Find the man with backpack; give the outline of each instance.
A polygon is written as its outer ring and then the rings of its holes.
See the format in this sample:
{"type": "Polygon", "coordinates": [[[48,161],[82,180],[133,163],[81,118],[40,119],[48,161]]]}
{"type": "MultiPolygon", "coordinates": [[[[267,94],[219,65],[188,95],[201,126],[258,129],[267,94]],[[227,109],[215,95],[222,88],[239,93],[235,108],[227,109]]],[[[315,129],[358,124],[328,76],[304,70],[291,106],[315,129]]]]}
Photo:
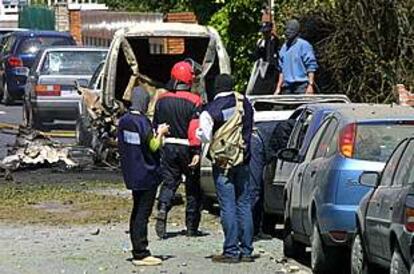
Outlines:
{"type": "Polygon", "coordinates": [[[253,109],[247,98],[233,90],[234,83],[232,77],[226,74],[221,74],[215,78],[215,90],[216,94],[213,101],[208,104],[200,116],[200,127],[197,131],[197,135],[203,143],[210,143],[208,155],[213,165],[213,173],[220,210],[221,221],[225,238],[223,249],[223,253],[212,257],[212,262],[225,263],[253,262],[253,224],[252,217],[249,178],[250,142],[253,124],[253,109]]]}

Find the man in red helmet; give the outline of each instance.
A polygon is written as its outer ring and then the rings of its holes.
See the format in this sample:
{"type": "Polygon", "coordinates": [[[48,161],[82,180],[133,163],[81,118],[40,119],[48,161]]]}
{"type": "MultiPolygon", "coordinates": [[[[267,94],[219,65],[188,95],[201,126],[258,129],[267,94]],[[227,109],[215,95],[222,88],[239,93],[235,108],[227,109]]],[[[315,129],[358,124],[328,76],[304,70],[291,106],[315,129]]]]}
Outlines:
{"type": "Polygon", "coordinates": [[[155,107],[154,120],[155,125],[161,125],[166,123],[170,125],[170,133],[164,141],[164,145],[161,155],[161,173],[163,182],[159,196],[158,212],[155,229],[158,237],[165,238],[166,234],[166,224],[168,211],[171,209],[171,202],[184,174],[185,178],[186,196],[187,201],[186,206],[186,218],[187,236],[193,237],[201,234],[198,230],[201,216],[201,201],[202,197],[200,185],[200,143],[195,134],[198,124],[198,118],[202,102],[201,97],[191,92],[194,76],[194,67],[191,61],[181,61],[174,65],[171,72],[171,79],[169,83],[169,91],[160,96],[155,107]]]}

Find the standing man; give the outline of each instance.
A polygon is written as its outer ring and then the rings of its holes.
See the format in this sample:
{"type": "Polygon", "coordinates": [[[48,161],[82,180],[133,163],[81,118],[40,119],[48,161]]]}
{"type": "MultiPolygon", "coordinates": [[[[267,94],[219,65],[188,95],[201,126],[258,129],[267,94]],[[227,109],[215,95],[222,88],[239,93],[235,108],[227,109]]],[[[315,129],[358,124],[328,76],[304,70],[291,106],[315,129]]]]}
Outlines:
{"type": "Polygon", "coordinates": [[[168,212],[171,208],[172,204],[172,199],[184,175],[185,179],[186,197],[187,201],[186,206],[186,218],[187,236],[192,237],[202,235],[198,230],[201,216],[201,205],[202,196],[200,184],[200,142],[195,136],[195,132],[198,126],[198,117],[202,101],[200,96],[191,92],[194,76],[194,70],[190,62],[182,61],[174,65],[171,71],[170,90],[160,96],[155,108],[154,119],[154,123],[158,125],[166,123],[170,126],[170,134],[164,141],[161,158],[161,171],[163,182],[160,192],[159,197],[158,213],[155,228],[158,237],[165,238],[166,234],[166,225],[168,212]]]}
{"type": "Polygon", "coordinates": [[[210,143],[209,155],[213,165],[213,175],[220,208],[221,221],[225,238],[222,255],[212,256],[212,262],[224,263],[253,262],[253,227],[251,205],[251,190],[249,176],[250,144],[253,122],[253,110],[251,104],[243,95],[233,91],[234,84],[231,75],[223,74],[216,77],[215,86],[216,95],[213,101],[207,105],[206,110],[200,115],[200,127],[196,135],[205,143],[210,143]]]}
{"type": "Polygon", "coordinates": [[[133,208],[130,220],[130,236],[133,248],[132,253],[133,257],[132,264],[139,266],[157,265],[161,264],[161,260],[152,256],[148,248],[147,230],[148,220],[151,214],[155,198],[158,185],[160,183],[159,172],[159,158],[156,152],[161,145],[161,141],[163,136],[168,133],[169,128],[165,125],[161,125],[158,129],[158,134],[154,138],[151,122],[145,115],[147,111],[150,98],[149,94],[139,87],[133,90],[130,111],[123,115],[119,121],[118,134],[118,142],[121,161],[121,167],[126,187],[132,191],[133,201],[133,208]]]}
{"type": "Polygon", "coordinates": [[[276,36],[273,31],[273,24],[270,22],[263,22],[260,31],[262,34],[262,38],[257,42],[255,51],[253,55],[254,58],[256,71],[252,71],[256,79],[252,94],[259,95],[271,94],[274,92],[278,75],[278,58],[279,40],[276,36]]]}
{"type": "Polygon", "coordinates": [[[297,20],[294,19],[287,22],[285,29],[285,35],[287,40],[282,47],[279,53],[279,63],[280,71],[279,80],[276,89],[275,94],[314,94],[315,80],[315,73],[318,67],[317,61],[314,52],[313,48],[309,42],[299,37],[300,25],[297,20]]]}

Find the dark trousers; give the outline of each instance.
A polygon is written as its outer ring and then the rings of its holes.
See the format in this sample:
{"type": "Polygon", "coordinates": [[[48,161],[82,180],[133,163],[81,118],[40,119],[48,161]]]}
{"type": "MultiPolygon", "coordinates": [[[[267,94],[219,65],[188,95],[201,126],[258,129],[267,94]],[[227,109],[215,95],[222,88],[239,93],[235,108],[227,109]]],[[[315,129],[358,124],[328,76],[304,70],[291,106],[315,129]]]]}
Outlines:
{"type": "Polygon", "coordinates": [[[249,169],[247,165],[241,165],[231,169],[226,173],[220,168],[213,166],[213,175],[215,183],[217,195],[220,207],[220,216],[225,238],[223,249],[223,255],[234,257],[243,256],[250,256],[253,251],[253,228],[252,217],[249,173],[249,169]]]}
{"type": "Polygon", "coordinates": [[[263,202],[264,204],[264,185],[263,174],[265,166],[265,156],[264,145],[263,141],[257,133],[253,133],[251,139],[251,151],[255,151],[252,153],[249,165],[250,173],[251,199],[251,203],[253,216],[254,230],[255,235],[262,231],[262,224],[264,209],[263,202]]]}
{"type": "Polygon", "coordinates": [[[192,156],[188,146],[180,145],[166,144],[163,148],[161,156],[161,173],[163,181],[159,197],[159,203],[166,205],[168,211],[171,207],[172,200],[178,187],[182,180],[182,175],[185,176],[186,205],[186,222],[187,230],[196,231],[198,230],[201,217],[202,195],[200,184],[200,168],[192,168],[188,167],[192,160],[192,156]]]}
{"type": "Polygon", "coordinates": [[[306,93],[306,89],[308,85],[308,82],[299,82],[297,83],[293,83],[283,87],[282,92],[283,95],[287,95],[304,94],[306,93]]]}
{"type": "Polygon", "coordinates": [[[130,220],[130,236],[133,248],[132,253],[134,259],[142,259],[146,257],[152,255],[148,249],[148,241],[147,237],[148,233],[147,227],[149,218],[151,214],[155,199],[157,188],[154,188],[150,190],[132,190],[133,200],[133,207],[130,220]]]}

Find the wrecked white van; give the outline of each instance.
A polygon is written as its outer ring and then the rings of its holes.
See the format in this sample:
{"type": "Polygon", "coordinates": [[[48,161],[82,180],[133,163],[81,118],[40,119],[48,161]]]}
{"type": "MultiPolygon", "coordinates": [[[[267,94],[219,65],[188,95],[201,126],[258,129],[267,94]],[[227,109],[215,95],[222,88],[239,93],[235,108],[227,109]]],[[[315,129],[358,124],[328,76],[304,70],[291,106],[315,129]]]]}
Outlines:
{"type": "Polygon", "coordinates": [[[83,96],[80,109],[81,117],[77,123],[77,140],[79,144],[93,147],[99,161],[108,163],[117,163],[116,140],[116,130],[117,120],[125,110],[134,87],[140,85],[152,95],[154,103],[158,94],[163,92],[166,84],[170,78],[170,70],[175,63],[186,58],[190,58],[200,65],[200,70],[196,80],[196,84],[193,88],[195,92],[199,92],[206,102],[211,96],[215,76],[221,73],[231,73],[229,58],[220,37],[214,28],[195,24],[173,23],[143,23],[132,27],[119,30],[115,34],[105,63],[99,76],[92,78],[99,82],[88,87],[96,87],[98,92],[89,88],[78,87],[83,96]]]}

